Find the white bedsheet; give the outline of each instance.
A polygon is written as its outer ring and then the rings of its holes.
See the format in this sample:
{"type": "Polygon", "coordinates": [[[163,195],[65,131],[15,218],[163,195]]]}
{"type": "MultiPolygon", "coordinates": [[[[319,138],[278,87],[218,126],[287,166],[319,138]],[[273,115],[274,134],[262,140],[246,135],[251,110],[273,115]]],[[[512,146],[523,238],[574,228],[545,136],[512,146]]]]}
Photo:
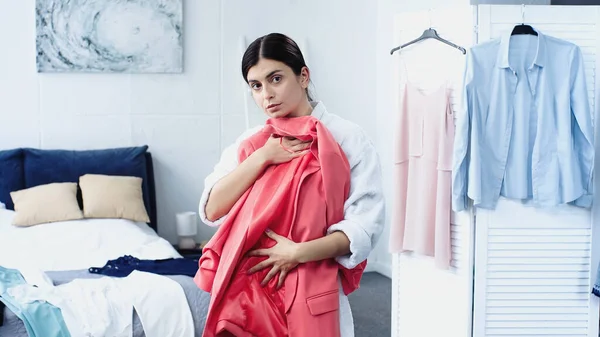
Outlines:
{"type": "Polygon", "coordinates": [[[157,259],[181,257],[168,241],[158,236],[147,224],[121,219],[87,219],[43,224],[30,227],[17,227],[10,225],[14,216],[14,211],[0,209],[0,265],[9,268],[17,269],[30,267],[46,271],[75,270],[104,266],[107,261],[126,255],[131,255],[140,259],[157,259]]]}

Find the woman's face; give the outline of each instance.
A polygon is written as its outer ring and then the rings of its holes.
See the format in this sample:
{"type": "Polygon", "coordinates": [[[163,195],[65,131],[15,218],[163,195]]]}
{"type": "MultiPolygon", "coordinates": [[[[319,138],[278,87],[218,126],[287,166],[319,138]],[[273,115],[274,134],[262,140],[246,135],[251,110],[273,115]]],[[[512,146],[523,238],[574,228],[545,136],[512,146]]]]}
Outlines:
{"type": "Polygon", "coordinates": [[[305,114],[307,111],[300,111],[309,103],[305,91],[309,82],[309,73],[306,67],[303,68],[300,76],[295,75],[292,69],[282,62],[261,58],[257,64],[249,69],[247,77],[250,88],[254,99],[257,105],[260,106],[267,115],[272,118],[289,117],[296,117],[305,114]]]}

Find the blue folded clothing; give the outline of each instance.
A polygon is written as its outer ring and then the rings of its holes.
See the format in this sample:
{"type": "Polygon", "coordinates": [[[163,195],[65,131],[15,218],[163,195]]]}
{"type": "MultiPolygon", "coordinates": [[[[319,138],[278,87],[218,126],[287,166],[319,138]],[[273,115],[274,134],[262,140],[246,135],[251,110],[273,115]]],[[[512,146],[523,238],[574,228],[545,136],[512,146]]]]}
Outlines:
{"type": "Polygon", "coordinates": [[[126,255],[113,260],[108,261],[104,267],[92,267],[88,269],[90,273],[100,274],[108,276],[121,277],[125,277],[135,270],[153,273],[163,275],[184,275],[194,277],[198,269],[198,259],[174,258],[155,260],[141,260],[130,255],[126,255]]]}

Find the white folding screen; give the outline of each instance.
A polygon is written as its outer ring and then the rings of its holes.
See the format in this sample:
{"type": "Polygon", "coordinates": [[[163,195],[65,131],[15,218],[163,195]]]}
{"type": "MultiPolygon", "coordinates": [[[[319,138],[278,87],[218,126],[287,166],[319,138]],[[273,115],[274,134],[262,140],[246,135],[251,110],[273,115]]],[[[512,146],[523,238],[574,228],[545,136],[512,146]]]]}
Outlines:
{"type": "MultiPolygon", "coordinates": [[[[410,253],[394,254],[393,263],[392,335],[400,337],[444,336],[466,336],[470,334],[472,274],[472,258],[473,234],[469,212],[464,212],[453,216],[451,228],[452,252],[451,270],[435,269],[432,258],[416,256],[410,253]]],[[[393,73],[397,105],[402,99],[402,85],[406,80],[418,85],[428,91],[446,83],[452,91],[453,111],[460,109],[461,83],[465,56],[458,50],[433,40],[425,40],[397,52],[394,56],[394,68],[393,73]]],[[[473,9],[469,6],[447,9],[402,13],[394,18],[394,46],[399,46],[421,35],[431,25],[442,37],[468,49],[475,40],[472,23],[473,9]]],[[[392,116],[397,117],[398,113],[396,110],[392,116]]],[[[391,226],[395,225],[394,218],[391,226]]]]}
{"type": "MultiPolygon", "coordinates": [[[[552,209],[538,209],[524,206],[516,202],[502,200],[494,211],[476,210],[475,267],[473,321],[473,336],[480,337],[519,336],[589,337],[598,336],[598,300],[589,292],[596,276],[598,246],[597,233],[593,229],[593,212],[570,206],[557,207],[552,209]]],[[[600,17],[598,7],[584,6],[526,6],[524,13],[525,23],[532,25],[545,34],[570,41],[580,46],[584,56],[590,103],[596,112],[598,47],[600,42],[600,17]]],[[[498,6],[480,5],[477,14],[478,43],[498,37],[522,21],[522,6],[498,6]]]]}
{"type": "MultiPolygon", "coordinates": [[[[452,227],[453,267],[450,271],[435,270],[430,259],[406,254],[393,254],[392,337],[451,336],[495,337],[510,336],[594,337],[599,335],[599,300],[589,292],[595,280],[600,254],[600,232],[597,228],[600,203],[596,202],[592,211],[566,206],[545,210],[526,207],[514,202],[502,200],[495,211],[478,210],[455,215],[452,227]]],[[[444,37],[465,47],[497,37],[522,21],[522,6],[499,6],[481,5],[473,7],[404,13],[395,17],[394,42],[396,46],[417,37],[431,24],[444,37]]],[[[580,46],[584,56],[590,101],[596,121],[600,105],[600,83],[596,80],[600,72],[597,66],[600,56],[600,6],[526,6],[524,14],[525,22],[534,26],[546,34],[570,41],[580,46]]],[[[395,58],[393,74],[400,101],[400,86],[407,77],[426,86],[445,80],[451,81],[455,111],[460,108],[461,80],[464,58],[457,56],[458,52],[435,41],[425,41],[400,52],[395,58]]],[[[596,167],[600,167],[600,155],[596,155],[596,167]]],[[[600,191],[599,179],[595,179],[596,191],[600,191]]]]}

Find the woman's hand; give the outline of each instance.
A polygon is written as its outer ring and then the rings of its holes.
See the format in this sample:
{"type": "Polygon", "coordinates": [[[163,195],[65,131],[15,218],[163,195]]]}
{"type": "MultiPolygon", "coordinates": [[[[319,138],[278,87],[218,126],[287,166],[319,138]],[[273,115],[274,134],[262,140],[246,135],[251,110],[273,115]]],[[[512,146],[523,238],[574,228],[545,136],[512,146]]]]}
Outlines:
{"type": "Polygon", "coordinates": [[[308,141],[304,142],[298,139],[289,137],[283,137],[275,135],[271,135],[263,147],[258,150],[263,157],[263,159],[267,165],[278,164],[284,163],[305,154],[309,151],[308,148],[312,142],[308,141]]]}
{"type": "Polygon", "coordinates": [[[251,251],[246,255],[251,256],[268,256],[269,258],[257,264],[248,271],[248,275],[254,273],[267,267],[272,266],[272,268],[261,283],[261,286],[265,286],[275,275],[279,274],[277,289],[281,288],[288,273],[299,264],[297,256],[298,250],[300,244],[294,242],[267,229],[266,235],[275,241],[276,241],[276,245],[270,248],[264,249],[258,249],[251,251]]]}

